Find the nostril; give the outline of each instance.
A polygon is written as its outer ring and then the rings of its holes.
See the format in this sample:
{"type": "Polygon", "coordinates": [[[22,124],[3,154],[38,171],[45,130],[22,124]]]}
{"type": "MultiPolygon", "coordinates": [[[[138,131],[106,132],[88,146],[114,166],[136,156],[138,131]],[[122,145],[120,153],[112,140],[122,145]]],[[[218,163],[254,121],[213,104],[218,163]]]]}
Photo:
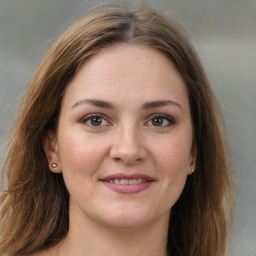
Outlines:
{"type": "Polygon", "coordinates": [[[110,153],[110,157],[114,160],[118,162],[121,162],[126,165],[133,164],[142,161],[146,156],[146,152],[144,149],[134,150],[127,150],[129,149],[121,150],[120,148],[118,149],[112,149],[110,153]]]}
{"type": "Polygon", "coordinates": [[[137,158],[132,158],[128,159],[127,157],[125,158],[120,158],[118,157],[113,159],[117,162],[121,162],[125,165],[128,165],[136,163],[142,160],[143,159],[137,158]]]}

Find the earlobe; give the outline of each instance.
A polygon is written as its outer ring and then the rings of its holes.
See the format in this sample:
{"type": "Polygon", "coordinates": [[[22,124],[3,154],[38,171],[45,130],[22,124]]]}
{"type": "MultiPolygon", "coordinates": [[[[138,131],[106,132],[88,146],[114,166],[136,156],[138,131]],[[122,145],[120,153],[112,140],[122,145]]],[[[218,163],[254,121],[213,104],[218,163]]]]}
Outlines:
{"type": "Polygon", "coordinates": [[[197,154],[197,150],[196,146],[193,146],[193,147],[191,151],[189,164],[188,171],[188,175],[190,175],[194,173],[196,169],[196,164],[197,154]]]}
{"type": "Polygon", "coordinates": [[[48,161],[49,170],[55,173],[61,173],[60,163],[59,158],[59,153],[57,139],[55,134],[53,131],[49,130],[45,135],[42,142],[44,150],[46,156],[48,161]]]}

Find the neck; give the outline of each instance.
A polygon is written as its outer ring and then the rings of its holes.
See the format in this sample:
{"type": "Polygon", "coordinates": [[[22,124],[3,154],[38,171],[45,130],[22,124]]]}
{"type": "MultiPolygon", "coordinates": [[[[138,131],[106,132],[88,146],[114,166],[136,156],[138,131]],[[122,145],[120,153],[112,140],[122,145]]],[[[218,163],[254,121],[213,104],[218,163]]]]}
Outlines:
{"type": "Polygon", "coordinates": [[[99,225],[87,218],[81,223],[73,222],[71,217],[69,233],[60,245],[58,251],[58,255],[67,256],[71,255],[74,256],[106,256],[104,255],[112,256],[116,255],[129,256],[131,255],[136,256],[149,256],[154,255],[163,256],[167,256],[167,243],[169,216],[164,216],[153,223],[138,227],[128,228],[118,228],[101,225],[99,225]]]}

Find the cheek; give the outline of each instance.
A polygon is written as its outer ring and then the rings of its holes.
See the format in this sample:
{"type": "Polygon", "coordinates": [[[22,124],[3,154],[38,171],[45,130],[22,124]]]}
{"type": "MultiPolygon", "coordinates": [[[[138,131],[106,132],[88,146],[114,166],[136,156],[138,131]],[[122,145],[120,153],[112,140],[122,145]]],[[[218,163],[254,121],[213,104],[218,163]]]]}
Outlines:
{"type": "Polygon", "coordinates": [[[185,136],[175,136],[177,137],[167,139],[159,143],[155,144],[157,145],[155,151],[157,155],[155,159],[159,159],[159,164],[166,167],[163,169],[171,170],[176,173],[181,173],[184,171],[186,172],[190,157],[191,143],[193,142],[188,138],[183,137],[185,136]]]}
{"type": "Polygon", "coordinates": [[[158,159],[157,164],[161,180],[163,185],[161,189],[165,199],[163,206],[167,209],[171,208],[179,198],[182,192],[187,178],[188,172],[188,167],[190,152],[190,145],[189,140],[186,140],[182,137],[176,137],[175,140],[171,140],[167,141],[167,139],[162,145],[157,147],[155,152],[157,152],[156,159],[158,159]]]}
{"type": "Polygon", "coordinates": [[[63,133],[59,135],[59,153],[61,165],[62,170],[64,174],[68,172],[73,174],[77,176],[82,175],[91,175],[97,168],[106,152],[106,146],[103,146],[107,143],[104,143],[100,140],[86,136],[83,132],[75,131],[68,134],[63,133]]]}
{"type": "Polygon", "coordinates": [[[81,133],[76,132],[70,133],[68,135],[63,132],[59,134],[59,151],[60,161],[62,172],[66,186],[70,194],[74,201],[77,201],[78,198],[84,198],[84,200],[89,200],[93,195],[93,186],[96,182],[96,177],[95,173],[102,161],[104,153],[103,152],[103,145],[96,140],[91,140],[85,136],[81,133]]]}

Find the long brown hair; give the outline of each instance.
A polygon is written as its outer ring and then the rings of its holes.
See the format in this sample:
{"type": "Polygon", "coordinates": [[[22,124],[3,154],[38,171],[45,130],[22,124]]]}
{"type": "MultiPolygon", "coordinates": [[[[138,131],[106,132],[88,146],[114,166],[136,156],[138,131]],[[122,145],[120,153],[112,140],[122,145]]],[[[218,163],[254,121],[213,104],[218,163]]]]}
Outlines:
{"type": "Polygon", "coordinates": [[[67,234],[69,227],[69,195],[67,191],[61,174],[55,174],[49,171],[48,164],[42,145],[42,140],[49,129],[55,129],[65,88],[80,66],[87,58],[106,46],[123,43],[150,47],[158,50],[164,54],[173,62],[183,78],[187,87],[194,128],[194,142],[198,151],[196,172],[188,177],[184,190],[179,199],[173,207],[169,225],[168,244],[168,250],[171,255],[202,256],[220,256],[225,255],[228,228],[232,217],[233,203],[233,195],[225,126],[219,107],[200,62],[193,48],[174,23],[158,12],[148,7],[142,7],[131,11],[115,6],[103,8],[80,20],[68,29],[57,41],[43,60],[27,91],[13,128],[12,135],[8,144],[8,153],[3,168],[0,220],[0,255],[28,255],[33,252],[53,246],[62,240],[67,234]]]}

